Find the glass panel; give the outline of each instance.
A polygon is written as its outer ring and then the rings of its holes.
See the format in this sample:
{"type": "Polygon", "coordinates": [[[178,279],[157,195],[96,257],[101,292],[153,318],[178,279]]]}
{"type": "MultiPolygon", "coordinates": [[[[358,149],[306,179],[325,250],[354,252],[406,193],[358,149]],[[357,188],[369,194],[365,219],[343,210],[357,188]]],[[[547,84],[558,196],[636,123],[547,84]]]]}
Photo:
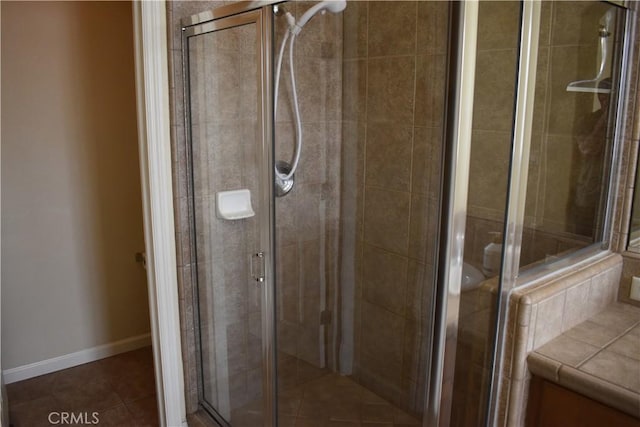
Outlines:
{"type": "Polygon", "coordinates": [[[482,1],[479,5],[476,69],[467,216],[466,221],[463,278],[461,289],[455,371],[452,398],[451,426],[484,426],[487,414],[489,391],[491,387],[491,374],[499,284],[511,154],[520,29],[520,1],[482,1]]]}
{"type": "Polygon", "coordinates": [[[541,27],[534,115],[524,228],[520,263],[521,267],[545,263],[601,240],[606,201],[613,127],[615,112],[610,106],[611,89],[616,92],[618,80],[615,75],[622,45],[615,37],[622,33],[615,28],[624,22],[617,19],[617,6],[598,2],[544,2],[541,27]]]}
{"type": "MultiPolygon", "coordinates": [[[[302,133],[302,152],[292,191],[276,200],[278,394],[280,423],[291,422],[297,418],[320,424],[324,421],[375,422],[419,425],[423,415],[427,374],[434,264],[437,234],[446,70],[448,3],[407,1],[385,2],[348,1],[344,12],[318,15],[309,20],[295,40],[293,59],[302,133]]],[[[287,43],[280,77],[275,132],[275,159],[290,162],[294,151],[296,127],[287,43]]],[[[288,25],[284,16],[275,17],[274,64],[278,62],[279,50],[288,25]]],[[[312,4],[304,2],[288,2],[280,7],[299,20],[312,4]]]]}
{"type": "MultiPolygon", "coordinates": [[[[267,212],[260,204],[258,175],[261,138],[257,109],[260,91],[258,80],[260,71],[259,42],[256,24],[231,27],[188,38],[188,56],[190,95],[190,122],[192,166],[192,184],[196,243],[199,329],[203,405],[213,413],[236,426],[261,426],[262,389],[260,289],[252,276],[252,255],[261,249],[258,218],[267,212]],[[228,205],[216,200],[221,191],[249,189],[249,196],[255,215],[242,219],[223,219],[218,211],[228,205]]],[[[230,215],[251,215],[245,210],[232,208],[230,215]]]]}

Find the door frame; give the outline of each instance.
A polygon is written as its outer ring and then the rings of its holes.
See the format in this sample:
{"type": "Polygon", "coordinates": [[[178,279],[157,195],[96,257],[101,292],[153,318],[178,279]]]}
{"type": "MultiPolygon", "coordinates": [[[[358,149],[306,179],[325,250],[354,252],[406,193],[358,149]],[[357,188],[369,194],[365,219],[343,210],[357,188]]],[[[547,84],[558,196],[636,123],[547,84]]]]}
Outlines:
{"type": "Polygon", "coordinates": [[[151,329],[159,420],[161,426],[187,426],[182,358],[177,282],[177,269],[172,178],[171,137],[169,106],[169,88],[166,1],[133,1],[135,58],[136,90],[144,228],[151,329]]]}
{"type": "MultiPolygon", "coordinates": [[[[276,426],[276,393],[275,302],[275,223],[273,139],[273,119],[274,115],[272,99],[272,64],[270,52],[273,48],[273,27],[271,6],[275,1],[241,1],[181,19],[183,59],[183,88],[185,92],[185,119],[188,145],[191,145],[191,121],[189,55],[189,38],[219,31],[223,31],[246,25],[255,25],[256,30],[258,103],[256,111],[257,148],[259,184],[257,193],[258,209],[257,219],[259,230],[258,245],[253,256],[262,259],[263,270],[262,277],[253,277],[259,287],[261,314],[262,415],[264,427],[276,426]]],[[[227,425],[218,408],[211,406],[199,390],[200,405],[211,414],[217,422],[227,425]]]]}

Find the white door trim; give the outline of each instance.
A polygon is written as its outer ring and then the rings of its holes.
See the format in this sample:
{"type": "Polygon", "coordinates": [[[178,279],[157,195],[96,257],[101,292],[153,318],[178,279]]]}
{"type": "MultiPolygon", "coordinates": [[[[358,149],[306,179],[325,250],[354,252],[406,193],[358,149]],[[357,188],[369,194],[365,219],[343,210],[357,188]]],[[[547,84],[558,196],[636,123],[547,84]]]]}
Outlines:
{"type": "Polygon", "coordinates": [[[162,1],[133,1],[137,104],[139,136],[139,148],[144,218],[145,239],[152,339],[160,426],[187,427],[184,393],[184,383],[181,350],[180,329],[177,282],[177,274],[173,204],[172,173],[169,102],[168,57],[166,13],[166,3],[162,1]]]}

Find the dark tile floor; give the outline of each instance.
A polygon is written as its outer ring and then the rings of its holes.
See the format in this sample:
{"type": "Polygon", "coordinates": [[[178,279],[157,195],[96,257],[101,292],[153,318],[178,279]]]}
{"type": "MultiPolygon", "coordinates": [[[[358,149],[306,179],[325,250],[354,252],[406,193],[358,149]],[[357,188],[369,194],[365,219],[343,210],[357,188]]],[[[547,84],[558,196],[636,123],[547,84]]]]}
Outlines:
{"type": "Polygon", "coordinates": [[[94,420],[93,415],[95,411],[100,426],[158,426],[157,406],[155,392],[153,361],[151,347],[125,353],[68,369],[7,385],[10,419],[12,427],[34,427],[56,425],[69,425],[61,422],[60,414],[52,414],[51,419],[55,424],[49,423],[49,415],[54,412],[73,414],[77,417],[86,414],[82,424],[71,425],[90,425],[94,420]]]}

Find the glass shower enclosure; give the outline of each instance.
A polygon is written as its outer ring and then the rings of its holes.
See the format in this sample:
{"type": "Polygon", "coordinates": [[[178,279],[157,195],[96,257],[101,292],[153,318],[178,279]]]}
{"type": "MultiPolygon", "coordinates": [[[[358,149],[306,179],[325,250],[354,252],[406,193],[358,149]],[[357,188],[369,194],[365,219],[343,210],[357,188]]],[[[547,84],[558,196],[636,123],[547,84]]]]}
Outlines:
{"type": "Polygon", "coordinates": [[[199,403],[220,426],[322,425],[345,422],[421,425],[484,426],[496,416],[499,356],[507,296],[518,274],[519,251],[502,251],[522,229],[524,204],[518,204],[514,185],[526,185],[527,175],[513,175],[514,168],[527,168],[535,78],[539,40],[545,7],[538,2],[347,1],[303,2],[248,1],[221,5],[183,20],[183,61],[192,242],[196,257],[197,304],[193,307],[198,330],[199,403]],[[483,249],[494,241],[498,248],[492,263],[483,265],[483,249]],[[495,27],[493,20],[508,24],[495,27]]]}
{"type": "Polygon", "coordinates": [[[449,8],[443,2],[349,3],[345,9],[304,15],[314,3],[287,2],[274,5],[239,4],[214,9],[211,16],[197,16],[184,30],[185,73],[187,81],[195,245],[197,255],[198,313],[202,404],[221,425],[269,425],[276,417],[280,426],[292,421],[383,421],[419,425],[424,412],[429,365],[435,264],[438,240],[449,8]],[[301,154],[290,191],[276,198],[276,162],[294,164],[296,152],[301,154]],[[243,190],[253,214],[223,215],[225,196],[243,190]],[[298,34],[291,33],[292,21],[301,26],[298,34]],[[379,29],[393,38],[376,36],[379,29]],[[401,29],[411,26],[411,35],[401,29]]]}

